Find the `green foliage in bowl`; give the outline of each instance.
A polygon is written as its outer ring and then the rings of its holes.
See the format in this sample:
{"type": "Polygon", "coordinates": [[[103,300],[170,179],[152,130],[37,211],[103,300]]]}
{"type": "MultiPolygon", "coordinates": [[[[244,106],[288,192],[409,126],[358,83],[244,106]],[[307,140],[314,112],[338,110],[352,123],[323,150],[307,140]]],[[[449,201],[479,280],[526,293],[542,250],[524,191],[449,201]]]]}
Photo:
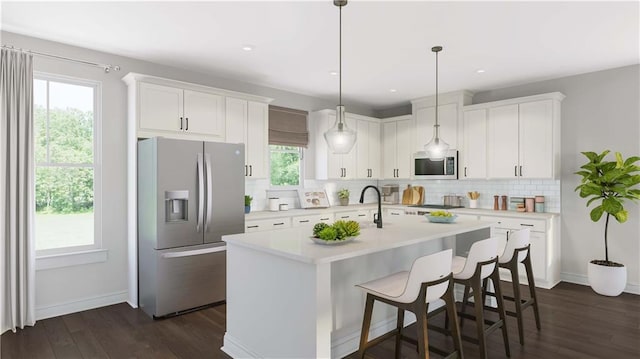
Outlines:
{"type": "Polygon", "coordinates": [[[360,234],[360,226],[358,222],[354,221],[350,221],[338,220],[333,225],[329,225],[325,223],[321,222],[314,225],[313,233],[315,237],[319,238],[325,241],[340,241],[350,237],[354,237],[360,234]]]}

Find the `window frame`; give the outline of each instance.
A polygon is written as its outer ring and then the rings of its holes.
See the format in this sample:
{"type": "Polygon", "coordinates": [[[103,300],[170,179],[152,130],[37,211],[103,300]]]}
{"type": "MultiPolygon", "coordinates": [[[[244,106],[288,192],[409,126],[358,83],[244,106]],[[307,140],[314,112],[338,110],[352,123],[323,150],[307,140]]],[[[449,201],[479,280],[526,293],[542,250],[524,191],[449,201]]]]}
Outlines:
{"type": "MultiPolygon", "coordinates": [[[[271,162],[272,146],[285,146],[283,145],[276,145],[268,144],[268,152],[269,172],[268,178],[269,190],[295,190],[304,188],[304,171],[305,165],[304,158],[305,148],[301,146],[288,146],[291,147],[297,147],[299,150],[300,161],[299,162],[299,184],[294,186],[288,185],[283,185],[281,186],[277,185],[273,185],[271,181],[271,162]]],[[[273,151],[276,152],[289,152],[287,151],[273,151]]]]}
{"type": "MultiPolygon", "coordinates": [[[[81,163],[76,164],[66,163],[55,164],[48,162],[39,165],[35,160],[35,150],[34,154],[34,180],[32,189],[35,202],[35,172],[38,167],[83,168],[93,168],[93,193],[94,197],[93,208],[93,244],[35,250],[36,260],[46,259],[47,263],[36,263],[37,269],[45,269],[77,264],[87,263],[87,259],[72,260],[68,263],[64,263],[64,255],[73,255],[75,259],[78,254],[86,253],[96,259],[88,262],[100,262],[106,260],[106,253],[103,249],[102,236],[102,120],[102,82],[100,81],[57,74],[34,71],[33,80],[41,80],[66,84],[89,87],[93,88],[93,164],[81,163]]],[[[47,85],[47,113],[49,110],[49,85],[47,85]]],[[[34,225],[38,225],[35,219],[35,203],[34,206],[34,225]]],[[[35,231],[34,233],[34,249],[35,247],[35,231]]]]}

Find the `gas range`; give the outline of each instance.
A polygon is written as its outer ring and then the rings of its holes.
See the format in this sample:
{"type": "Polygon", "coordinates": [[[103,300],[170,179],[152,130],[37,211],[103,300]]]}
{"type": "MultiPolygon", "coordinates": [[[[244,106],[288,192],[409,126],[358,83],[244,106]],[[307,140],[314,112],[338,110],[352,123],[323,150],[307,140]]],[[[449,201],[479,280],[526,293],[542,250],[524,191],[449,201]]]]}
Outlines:
{"type": "Polygon", "coordinates": [[[440,209],[441,210],[453,209],[460,208],[464,208],[464,206],[438,205],[440,204],[426,204],[422,205],[412,205],[405,209],[405,214],[412,215],[423,215],[428,214],[434,210],[440,209]]]}

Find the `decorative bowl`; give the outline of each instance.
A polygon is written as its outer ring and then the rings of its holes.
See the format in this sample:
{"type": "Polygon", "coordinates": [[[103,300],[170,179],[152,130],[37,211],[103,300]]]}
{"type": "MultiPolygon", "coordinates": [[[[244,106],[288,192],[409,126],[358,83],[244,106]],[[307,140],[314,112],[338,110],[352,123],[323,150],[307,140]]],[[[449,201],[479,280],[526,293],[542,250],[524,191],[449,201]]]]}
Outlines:
{"type": "Polygon", "coordinates": [[[424,216],[430,221],[428,222],[437,223],[454,223],[457,217],[455,214],[449,217],[439,216],[432,216],[428,214],[424,216]]]}
{"type": "Polygon", "coordinates": [[[309,238],[314,242],[314,243],[324,245],[337,245],[346,243],[352,241],[356,238],[355,236],[347,237],[341,240],[331,240],[327,241],[313,236],[309,238]]]}

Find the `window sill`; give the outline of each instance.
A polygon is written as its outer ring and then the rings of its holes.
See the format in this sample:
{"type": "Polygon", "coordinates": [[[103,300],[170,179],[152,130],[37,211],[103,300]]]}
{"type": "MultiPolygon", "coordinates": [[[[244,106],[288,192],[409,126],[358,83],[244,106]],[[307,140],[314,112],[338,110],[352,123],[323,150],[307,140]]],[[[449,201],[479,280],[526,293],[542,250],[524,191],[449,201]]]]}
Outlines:
{"type": "Polygon", "coordinates": [[[108,249],[99,249],[97,250],[91,250],[87,251],[52,255],[42,256],[36,258],[36,271],[80,265],[95,263],[106,262],[108,257],[108,249]]]}

